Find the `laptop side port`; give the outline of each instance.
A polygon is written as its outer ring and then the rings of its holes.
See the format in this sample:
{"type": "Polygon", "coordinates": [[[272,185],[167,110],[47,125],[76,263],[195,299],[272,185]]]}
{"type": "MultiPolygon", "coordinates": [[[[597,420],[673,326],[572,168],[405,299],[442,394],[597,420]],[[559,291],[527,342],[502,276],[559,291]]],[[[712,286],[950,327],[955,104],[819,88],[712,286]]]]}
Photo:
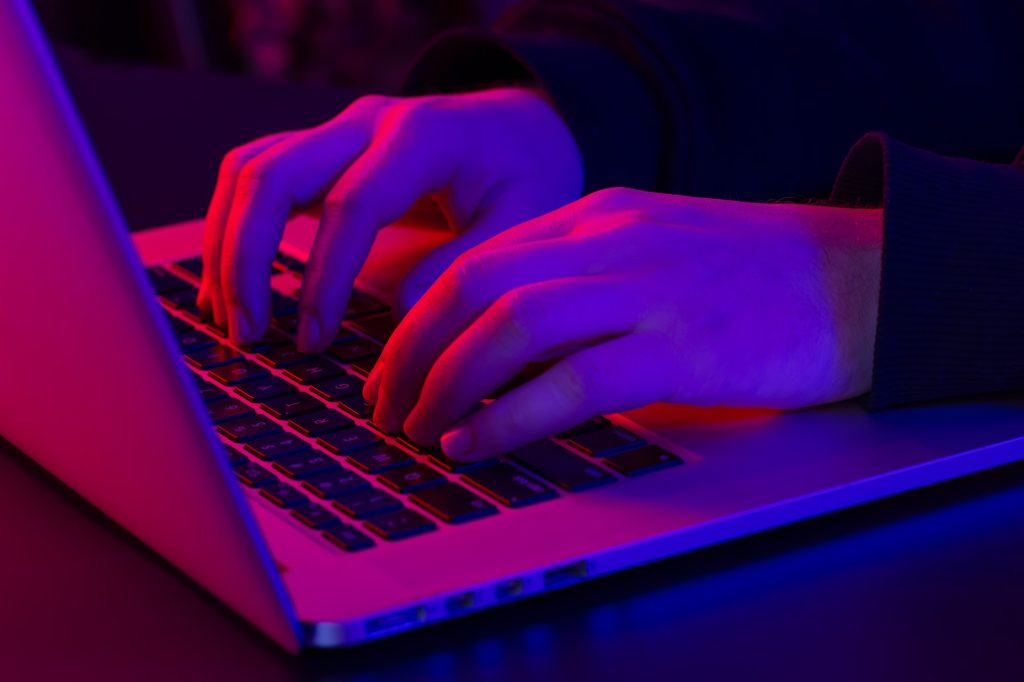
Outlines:
{"type": "Polygon", "coordinates": [[[548,570],[543,573],[543,583],[545,589],[552,589],[578,582],[584,579],[588,576],[589,570],[588,562],[585,560],[578,561],[548,570]]]}
{"type": "Polygon", "coordinates": [[[422,605],[383,615],[366,621],[365,628],[366,634],[370,636],[407,629],[424,621],[426,617],[426,609],[422,605]]]}
{"type": "Polygon", "coordinates": [[[523,593],[524,583],[522,578],[516,578],[497,584],[494,593],[496,601],[502,601],[514,598],[519,596],[523,593]]]}
{"type": "Polygon", "coordinates": [[[475,594],[472,592],[468,592],[448,598],[446,602],[447,613],[450,615],[460,615],[470,610],[475,606],[476,602],[475,594]]]}

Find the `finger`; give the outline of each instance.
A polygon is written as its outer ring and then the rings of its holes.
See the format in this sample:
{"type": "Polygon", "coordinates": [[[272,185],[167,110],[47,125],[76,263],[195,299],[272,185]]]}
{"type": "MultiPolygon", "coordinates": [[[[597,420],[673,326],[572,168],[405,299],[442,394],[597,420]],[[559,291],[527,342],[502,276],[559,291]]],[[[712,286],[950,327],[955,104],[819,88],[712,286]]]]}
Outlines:
{"type": "Polygon", "coordinates": [[[391,108],[382,118],[370,146],[331,189],[324,203],[321,219],[307,265],[300,303],[300,324],[297,339],[299,348],[307,352],[320,352],[335,339],[353,283],[367,256],[378,231],[403,216],[419,199],[450,184],[464,151],[459,147],[461,137],[443,130],[443,123],[422,112],[426,107],[406,107],[391,108]]]}
{"type": "Polygon", "coordinates": [[[243,166],[260,153],[292,134],[291,132],[283,132],[263,137],[228,152],[222,160],[218,174],[218,178],[205,220],[203,247],[203,271],[201,284],[197,299],[197,305],[205,314],[212,314],[218,324],[222,324],[226,318],[220,286],[220,271],[221,249],[228,218],[234,195],[237,177],[243,166]]]}
{"type": "Polygon", "coordinates": [[[383,352],[386,358],[377,395],[374,419],[383,426],[397,430],[418,399],[420,388],[430,368],[446,347],[479,315],[504,293],[525,285],[547,280],[579,276],[602,270],[601,262],[607,258],[602,241],[567,237],[535,243],[526,243],[500,250],[474,249],[458,259],[401,322],[383,352]]]}
{"type": "Polygon", "coordinates": [[[671,375],[672,349],[663,336],[645,332],[619,337],[585,349],[562,360],[538,377],[484,406],[442,436],[441,445],[446,455],[460,461],[479,460],[505,453],[539,439],[554,435],[596,415],[623,411],[666,399],[672,394],[671,375]]]}
{"type": "MultiPolygon", "coordinates": [[[[514,229],[496,229],[502,222],[501,217],[493,219],[493,223],[482,225],[454,239],[450,249],[445,244],[426,255],[421,265],[409,272],[404,279],[398,296],[399,318],[404,318],[440,276],[459,256],[477,247],[490,250],[555,239],[569,233],[573,226],[571,218],[575,213],[558,209],[518,224],[514,229]],[[478,229],[482,233],[493,233],[490,237],[474,243],[478,229]]],[[[382,356],[368,377],[363,392],[364,398],[371,404],[377,404],[381,379],[386,357],[382,356]]]]}
{"type": "Polygon", "coordinates": [[[404,432],[416,442],[429,445],[436,444],[442,432],[466,416],[483,400],[518,375],[530,362],[556,357],[572,348],[597,343],[633,330],[639,321],[637,297],[630,286],[620,278],[580,277],[532,284],[506,293],[473,322],[441,355],[428,374],[418,401],[404,423],[404,432]]]}
{"type": "Polygon", "coordinates": [[[530,221],[555,207],[545,193],[538,191],[531,183],[518,183],[504,186],[492,191],[476,210],[474,221],[453,239],[426,254],[404,277],[398,291],[395,312],[400,320],[459,255],[516,226],[516,239],[504,239],[500,247],[561,236],[571,228],[566,214],[557,215],[542,221],[530,221]]]}
{"type": "Polygon", "coordinates": [[[223,241],[221,264],[221,286],[232,341],[251,342],[262,336],[269,320],[270,281],[267,275],[281,239],[286,221],[293,208],[306,204],[321,194],[368,146],[376,114],[391,100],[373,97],[359,100],[332,121],[305,132],[296,134],[249,160],[239,172],[223,241]]]}

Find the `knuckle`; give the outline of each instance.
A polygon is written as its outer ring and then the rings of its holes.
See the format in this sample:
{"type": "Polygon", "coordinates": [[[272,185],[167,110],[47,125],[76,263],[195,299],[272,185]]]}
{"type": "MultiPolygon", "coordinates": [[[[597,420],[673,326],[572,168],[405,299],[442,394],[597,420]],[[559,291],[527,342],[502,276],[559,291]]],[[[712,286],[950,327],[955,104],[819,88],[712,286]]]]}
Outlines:
{"type": "Polygon", "coordinates": [[[348,109],[358,109],[375,110],[383,108],[395,102],[397,98],[389,96],[377,94],[369,94],[358,98],[348,109]]]}
{"type": "Polygon", "coordinates": [[[236,147],[225,154],[221,161],[220,170],[221,175],[234,175],[238,173],[248,158],[248,154],[245,147],[236,147]]]}
{"type": "Polygon", "coordinates": [[[571,408],[580,406],[585,404],[592,393],[592,389],[600,368],[594,368],[590,362],[578,356],[574,356],[559,364],[553,377],[555,390],[558,398],[571,408]]]}
{"type": "Polygon", "coordinates": [[[459,255],[448,269],[443,277],[445,288],[450,298],[456,301],[468,301],[473,300],[474,295],[479,289],[487,270],[485,258],[477,254],[468,252],[459,255]]]}
{"type": "Polygon", "coordinates": [[[329,192],[323,203],[322,210],[325,216],[334,217],[356,214],[369,207],[370,201],[365,192],[353,187],[339,185],[329,192]]]}
{"type": "Polygon", "coordinates": [[[611,187],[596,191],[584,197],[585,207],[589,210],[604,212],[616,210],[628,205],[636,190],[623,187],[611,187]]]}
{"type": "Polygon", "coordinates": [[[238,173],[239,184],[252,185],[272,185],[276,184],[281,174],[281,165],[277,158],[263,154],[245,162],[238,173]]]}
{"type": "Polygon", "coordinates": [[[503,294],[495,303],[495,308],[498,319],[497,328],[494,335],[494,343],[507,352],[514,353],[528,347],[532,339],[534,308],[532,297],[521,290],[517,289],[503,294]]]}
{"type": "Polygon", "coordinates": [[[410,129],[420,130],[428,124],[439,109],[436,97],[416,97],[397,100],[385,110],[381,114],[378,119],[378,130],[385,130],[395,132],[410,129]]]}

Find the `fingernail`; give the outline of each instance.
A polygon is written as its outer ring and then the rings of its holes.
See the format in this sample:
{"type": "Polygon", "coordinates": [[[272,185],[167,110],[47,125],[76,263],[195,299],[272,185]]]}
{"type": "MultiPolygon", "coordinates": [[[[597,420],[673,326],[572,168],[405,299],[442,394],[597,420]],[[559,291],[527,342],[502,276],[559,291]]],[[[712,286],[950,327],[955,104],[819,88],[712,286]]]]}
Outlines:
{"type": "Polygon", "coordinates": [[[244,308],[238,305],[232,304],[228,310],[228,327],[231,340],[236,343],[244,343],[249,340],[251,325],[247,313],[244,308]]]}
{"type": "Polygon", "coordinates": [[[307,352],[312,352],[318,349],[321,341],[321,327],[316,315],[310,312],[306,312],[301,316],[298,334],[297,344],[300,351],[307,352]]]}
{"type": "Polygon", "coordinates": [[[468,426],[460,426],[443,434],[441,438],[441,445],[442,449],[447,456],[453,459],[459,460],[464,458],[471,453],[474,443],[472,431],[468,426]]]}

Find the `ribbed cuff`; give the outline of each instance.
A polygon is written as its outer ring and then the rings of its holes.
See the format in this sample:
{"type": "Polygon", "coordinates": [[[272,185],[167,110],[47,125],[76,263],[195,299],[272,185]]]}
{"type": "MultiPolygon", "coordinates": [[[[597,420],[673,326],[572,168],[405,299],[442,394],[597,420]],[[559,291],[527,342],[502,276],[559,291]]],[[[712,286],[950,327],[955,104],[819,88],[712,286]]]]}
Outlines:
{"type": "Polygon", "coordinates": [[[538,84],[544,88],[572,131],[583,160],[586,192],[618,185],[650,190],[657,188],[661,142],[660,122],[652,97],[638,76],[618,55],[595,42],[566,36],[498,35],[482,30],[459,29],[442,35],[423,52],[410,71],[403,90],[407,94],[467,91],[510,84],[538,84]]]}
{"type": "Polygon", "coordinates": [[[862,138],[848,154],[831,199],[838,204],[884,207],[882,271],[872,390],[868,402],[870,409],[883,409],[901,404],[1024,389],[1024,168],[943,157],[873,134],[862,138]]]}

